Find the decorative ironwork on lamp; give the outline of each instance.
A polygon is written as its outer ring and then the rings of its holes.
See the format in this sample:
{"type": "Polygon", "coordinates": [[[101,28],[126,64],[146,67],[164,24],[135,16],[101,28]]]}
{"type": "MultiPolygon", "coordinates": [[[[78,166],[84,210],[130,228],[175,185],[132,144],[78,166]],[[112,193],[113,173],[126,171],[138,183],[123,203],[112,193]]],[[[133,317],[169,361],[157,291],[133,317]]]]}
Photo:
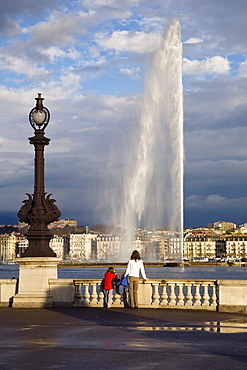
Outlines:
{"type": "Polygon", "coordinates": [[[49,223],[56,221],[60,217],[61,213],[57,206],[55,204],[56,200],[50,198],[52,194],[47,194],[45,191],[44,178],[44,149],[45,145],[49,145],[50,139],[44,136],[45,132],[44,131],[48,124],[50,119],[50,114],[48,109],[42,105],[44,100],[39,92],[36,101],[36,106],[30,112],[29,117],[29,121],[34,130],[35,136],[29,138],[30,144],[34,145],[35,152],[34,169],[34,192],[32,195],[27,193],[28,199],[23,201],[24,204],[18,212],[18,216],[21,221],[28,223],[30,227],[26,235],[30,245],[22,255],[22,257],[55,257],[56,255],[49,246],[49,241],[53,236],[48,227],[49,223]]]}

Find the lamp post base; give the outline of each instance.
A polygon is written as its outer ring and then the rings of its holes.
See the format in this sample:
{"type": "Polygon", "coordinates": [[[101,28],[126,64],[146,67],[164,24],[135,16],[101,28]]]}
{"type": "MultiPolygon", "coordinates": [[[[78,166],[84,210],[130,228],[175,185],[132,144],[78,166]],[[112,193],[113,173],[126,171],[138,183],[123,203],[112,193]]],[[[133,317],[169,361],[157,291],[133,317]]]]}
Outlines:
{"type": "Polygon", "coordinates": [[[50,292],[49,279],[57,279],[57,267],[60,260],[59,258],[49,257],[29,257],[23,258],[24,257],[16,259],[16,262],[20,265],[19,276],[19,283],[18,292],[13,298],[12,308],[43,308],[52,307],[53,303],[53,299],[52,290],[50,292]]]}

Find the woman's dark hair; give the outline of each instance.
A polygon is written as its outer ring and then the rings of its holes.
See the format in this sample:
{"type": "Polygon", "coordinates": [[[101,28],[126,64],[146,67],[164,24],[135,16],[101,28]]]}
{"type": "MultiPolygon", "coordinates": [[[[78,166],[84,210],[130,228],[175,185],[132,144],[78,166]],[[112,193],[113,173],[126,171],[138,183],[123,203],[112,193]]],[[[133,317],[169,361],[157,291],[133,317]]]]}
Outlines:
{"type": "Polygon", "coordinates": [[[136,260],[140,260],[141,258],[139,252],[136,250],[134,250],[131,255],[131,259],[133,260],[133,258],[136,262],[136,260]]]}
{"type": "Polygon", "coordinates": [[[109,267],[107,271],[107,272],[111,272],[113,275],[115,272],[115,271],[113,267],[109,267]]]}

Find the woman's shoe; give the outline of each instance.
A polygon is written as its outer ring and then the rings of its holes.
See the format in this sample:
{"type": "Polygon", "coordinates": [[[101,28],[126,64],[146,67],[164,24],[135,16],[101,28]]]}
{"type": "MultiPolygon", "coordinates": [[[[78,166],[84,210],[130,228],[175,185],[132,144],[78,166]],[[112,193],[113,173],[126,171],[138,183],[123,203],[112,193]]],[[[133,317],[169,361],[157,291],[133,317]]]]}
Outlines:
{"type": "Polygon", "coordinates": [[[138,306],[133,307],[136,309],[138,309],[138,306]]]}

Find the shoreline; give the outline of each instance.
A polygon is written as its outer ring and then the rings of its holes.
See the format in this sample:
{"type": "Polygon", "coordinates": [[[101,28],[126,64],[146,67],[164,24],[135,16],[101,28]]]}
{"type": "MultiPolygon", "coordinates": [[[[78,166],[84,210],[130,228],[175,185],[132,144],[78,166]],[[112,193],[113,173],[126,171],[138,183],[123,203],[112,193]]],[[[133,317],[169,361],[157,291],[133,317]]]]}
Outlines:
{"type": "MultiPolygon", "coordinates": [[[[231,264],[230,264],[226,262],[143,262],[145,267],[211,267],[222,266],[243,267],[247,267],[247,263],[245,262],[238,262],[231,264]]],[[[92,267],[90,268],[97,267],[107,267],[111,265],[115,267],[125,267],[127,266],[127,262],[82,262],[78,263],[59,263],[58,266],[60,268],[85,268],[92,267]]]]}

